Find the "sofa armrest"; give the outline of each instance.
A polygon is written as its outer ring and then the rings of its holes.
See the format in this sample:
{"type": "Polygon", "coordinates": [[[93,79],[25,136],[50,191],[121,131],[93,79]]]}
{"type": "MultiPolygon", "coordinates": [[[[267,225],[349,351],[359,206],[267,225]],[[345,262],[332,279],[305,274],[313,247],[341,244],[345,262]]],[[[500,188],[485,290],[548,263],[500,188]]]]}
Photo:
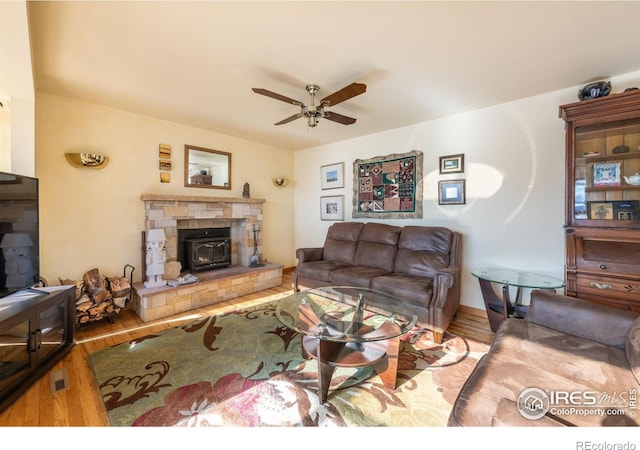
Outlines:
{"type": "Polygon", "coordinates": [[[452,268],[445,268],[440,270],[435,274],[434,279],[434,283],[450,289],[454,285],[457,271],[452,268]]]}
{"type": "MultiPolygon", "coordinates": [[[[455,302],[457,298],[459,304],[459,285],[457,285],[457,281],[459,278],[459,268],[451,266],[450,267],[441,269],[435,273],[433,280],[433,290],[434,294],[433,299],[435,302],[431,306],[436,308],[443,309],[445,303],[453,300],[455,302]]],[[[458,305],[456,304],[456,310],[458,305]]]]}
{"type": "Polygon", "coordinates": [[[296,251],[296,256],[298,263],[302,263],[312,261],[317,261],[322,259],[323,253],[323,247],[317,248],[298,248],[296,251]]]}
{"type": "Polygon", "coordinates": [[[624,349],[626,336],[634,320],[638,317],[637,313],[588,302],[584,300],[555,293],[551,291],[535,290],[531,292],[531,302],[525,320],[532,323],[573,335],[598,342],[602,344],[624,349]]]}

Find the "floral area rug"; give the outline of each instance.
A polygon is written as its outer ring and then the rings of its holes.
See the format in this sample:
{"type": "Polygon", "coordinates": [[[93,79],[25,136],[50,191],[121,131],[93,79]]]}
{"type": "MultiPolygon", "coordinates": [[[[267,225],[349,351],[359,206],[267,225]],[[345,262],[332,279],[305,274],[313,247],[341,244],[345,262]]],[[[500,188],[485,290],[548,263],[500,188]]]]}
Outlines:
{"type": "Polygon", "coordinates": [[[396,390],[387,389],[372,368],[338,368],[333,375],[327,400],[322,406],[318,403],[317,362],[302,357],[300,336],[280,323],[275,314],[275,302],[248,309],[201,319],[189,324],[91,353],[89,358],[110,422],[112,426],[292,426],[328,427],[387,426],[445,426],[453,401],[479,359],[489,348],[484,344],[446,333],[442,344],[434,344],[430,330],[416,328],[402,338],[396,390]]]}

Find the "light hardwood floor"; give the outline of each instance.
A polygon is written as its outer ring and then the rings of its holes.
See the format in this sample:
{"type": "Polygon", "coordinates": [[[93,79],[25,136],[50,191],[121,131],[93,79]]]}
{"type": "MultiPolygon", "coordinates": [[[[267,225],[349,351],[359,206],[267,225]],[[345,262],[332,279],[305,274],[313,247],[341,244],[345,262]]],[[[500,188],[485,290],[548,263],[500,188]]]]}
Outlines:
{"type": "MultiPolygon", "coordinates": [[[[76,331],[76,344],[71,351],[47,373],[0,415],[0,426],[74,426],[78,427],[91,426],[98,427],[109,426],[108,418],[104,410],[95,380],[88,362],[87,355],[94,351],[189,322],[203,316],[221,313],[263,302],[280,298],[292,292],[291,285],[291,271],[286,270],[283,277],[283,283],[279,286],[243,297],[145,324],[132,309],[126,309],[117,316],[114,324],[104,321],[76,331]],[[51,395],[49,373],[66,369],[68,374],[69,388],[51,395]]],[[[490,343],[493,336],[484,312],[461,306],[456,317],[448,329],[452,333],[462,335],[481,342],[490,343]]]]}

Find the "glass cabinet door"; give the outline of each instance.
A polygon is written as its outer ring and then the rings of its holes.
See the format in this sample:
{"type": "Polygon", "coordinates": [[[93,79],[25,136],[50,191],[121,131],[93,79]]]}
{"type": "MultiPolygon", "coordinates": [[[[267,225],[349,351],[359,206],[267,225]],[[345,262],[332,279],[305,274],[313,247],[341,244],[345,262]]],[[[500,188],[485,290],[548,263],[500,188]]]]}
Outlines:
{"type": "Polygon", "coordinates": [[[65,322],[65,301],[63,299],[58,302],[39,312],[39,325],[36,333],[38,334],[39,355],[39,359],[42,360],[52,353],[65,343],[65,328],[67,325],[65,322]]]}
{"type": "Polygon", "coordinates": [[[579,223],[586,220],[590,225],[607,226],[636,227],[640,220],[640,118],[576,127],[575,137],[574,212],[574,222],[579,223]]]}
{"type": "Polygon", "coordinates": [[[5,389],[13,383],[16,379],[20,377],[25,370],[29,370],[31,366],[29,347],[29,320],[26,320],[15,326],[0,329],[0,394],[4,394],[5,389]]]}

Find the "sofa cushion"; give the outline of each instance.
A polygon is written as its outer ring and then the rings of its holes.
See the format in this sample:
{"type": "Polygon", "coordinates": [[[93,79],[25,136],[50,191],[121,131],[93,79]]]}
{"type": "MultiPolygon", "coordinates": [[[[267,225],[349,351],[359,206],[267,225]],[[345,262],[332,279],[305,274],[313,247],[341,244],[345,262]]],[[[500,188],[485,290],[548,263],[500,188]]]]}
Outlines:
{"type": "Polygon", "coordinates": [[[399,236],[402,229],[401,227],[377,223],[368,223],[365,224],[359,237],[360,241],[372,242],[392,246],[396,246],[398,242],[399,236]]]}
{"type": "Polygon", "coordinates": [[[318,261],[312,261],[301,264],[300,263],[296,269],[297,275],[303,277],[317,280],[328,283],[330,282],[330,273],[334,270],[350,266],[346,264],[333,261],[322,260],[318,261]]]}
{"type": "Polygon", "coordinates": [[[354,286],[366,288],[371,288],[371,280],[379,276],[388,274],[388,272],[374,267],[364,266],[351,266],[334,270],[329,275],[331,284],[335,286],[354,286]]]}
{"type": "Polygon", "coordinates": [[[354,261],[354,265],[367,266],[380,269],[386,272],[392,272],[394,267],[397,249],[397,244],[401,228],[384,224],[372,223],[367,223],[364,227],[360,235],[354,261]]]}
{"type": "Polygon", "coordinates": [[[398,242],[398,250],[394,270],[397,273],[419,276],[433,276],[438,270],[448,267],[450,263],[450,253],[453,231],[443,227],[406,226],[401,231],[398,242]]]}
{"type": "Polygon", "coordinates": [[[407,303],[425,308],[429,306],[433,293],[433,283],[431,279],[421,278],[399,274],[389,274],[376,277],[372,280],[371,287],[372,289],[385,292],[407,303]]]}
{"type": "MultiPolygon", "coordinates": [[[[625,391],[632,387],[638,387],[629,370],[624,350],[587,339],[569,334],[519,319],[510,319],[504,321],[494,337],[492,352],[507,355],[522,362],[526,365],[541,368],[555,376],[600,392],[625,391]]],[[[560,383],[555,389],[563,389],[560,383]]]]}
{"type": "Polygon", "coordinates": [[[365,224],[353,222],[341,222],[332,225],[328,230],[324,245],[323,256],[323,260],[338,262],[346,264],[353,264],[359,236],[365,224]]]}
{"type": "Polygon", "coordinates": [[[508,359],[501,359],[489,354],[483,356],[477,364],[472,374],[465,382],[454,404],[448,420],[448,426],[473,426],[478,427],[501,426],[529,426],[538,424],[544,426],[560,426],[560,423],[545,416],[542,421],[531,421],[521,416],[517,409],[517,395],[512,391],[523,389],[529,386],[522,386],[520,382],[511,377],[506,376],[511,369],[519,378],[534,377],[538,369],[523,367],[516,360],[510,363],[508,359]]]}
{"type": "Polygon", "coordinates": [[[627,335],[625,345],[625,350],[628,363],[637,382],[640,383],[640,316],[633,323],[627,335]]]}

